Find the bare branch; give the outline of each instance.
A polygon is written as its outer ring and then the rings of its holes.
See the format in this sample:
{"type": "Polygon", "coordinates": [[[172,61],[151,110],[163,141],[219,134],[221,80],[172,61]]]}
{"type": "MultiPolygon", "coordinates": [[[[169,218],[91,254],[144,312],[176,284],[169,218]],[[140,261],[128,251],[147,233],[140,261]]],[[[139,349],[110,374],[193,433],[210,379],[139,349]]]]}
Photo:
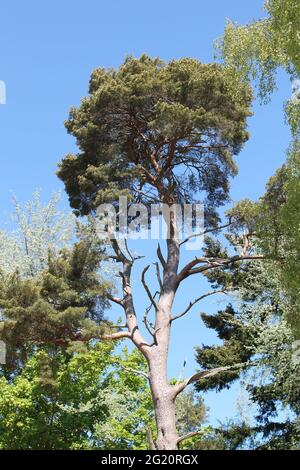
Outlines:
{"type": "Polygon", "coordinates": [[[150,266],[151,265],[147,265],[144,269],[141,277],[142,283],[144,287],[151,302],[151,303],[155,309],[156,311],[157,309],[157,305],[146,282],[145,277],[145,275],[148,270],[150,266]]]}
{"type": "Polygon", "coordinates": [[[132,262],[132,260],[130,260],[126,257],[121,248],[119,244],[116,239],[116,238],[113,237],[109,240],[111,241],[111,245],[116,255],[115,259],[120,262],[124,263],[125,262],[132,262]]]}
{"type": "Polygon", "coordinates": [[[185,266],[178,275],[178,281],[179,283],[186,278],[191,275],[204,272],[210,269],[222,267],[227,266],[237,261],[254,260],[264,259],[264,255],[253,255],[239,256],[237,255],[230,258],[225,259],[219,258],[212,259],[208,258],[196,258],[185,266]],[[204,264],[204,266],[193,268],[199,264],[204,264]]]}
{"type": "Polygon", "coordinates": [[[116,256],[116,260],[122,264],[122,269],[120,273],[122,280],[123,299],[114,298],[111,299],[123,307],[126,317],[126,323],[128,328],[128,332],[120,332],[108,335],[104,335],[101,339],[114,340],[122,338],[130,338],[136,346],[144,355],[147,359],[150,346],[146,341],[140,332],[132,297],[131,280],[131,273],[135,258],[128,259],[128,258],[123,252],[118,242],[115,238],[111,238],[111,244],[116,256]]]}
{"type": "Polygon", "coordinates": [[[130,258],[132,262],[134,262],[134,258],[131,253],[128,247],[127,238],[125,238],[125,245],[126,251],[130,258]]]}
{"type": "Polygon", "coordinates": [[[158,244],[157,251],[157,255],[159,259],[159,260],[161,263],[163,268],[165,268],[166,262],[163,256],[161,251],[160,244],[158,244]]]}
{"type": "Polygon", "coordinates": [[[196,237],[206,235],[204,234],[210,233],[221,230],[230,226],[232,223],[231,219],[229,219],[229,222],[223,225],[216,227],[204,230],[204,231],[192,234],[185,239],[180,242],[179,245],[180,246],[184,244],[190,240],[196,237]]]}
{"type": "Polygon", "coordinates": [[[152,303],[145,311],[143,318],[143,323],[144,323],[147,330],[154,339],[155,339],[154,330],[152,330],[148,321],[148,315],[151,309],[152,305],[152,303]]]}
{"type": "Polygon", "coordinates": [[[125,300],[111,295],[109,294],[108,296],[109,300],[117,304],[122,306],[123,304],[123,300],[125,300]]]}
{"type": "Polygon", "coordinates": [[[121,331],[123,332],[119,332],[110,334],[104,334],[99,336],[99,339],[104,340],[116,340],[124,338],[131,338],[131,333],[128,331],[121,331]]]}
{"type": "Polygon", "coordinates": [[[161,292],[163,289],[163,285],[160,273],[159,265],[158,262],[153,263],[155,264],[156,268],[157,279],[159,284],[160,290],[161,292]]]}
{"type": "Polygon", "coordinates": [[[178,438],[177,443],[178,444],[185,440],[195,436],[198,435],[203,435],[204,432],[202,431],[193,431],[195,432],[191,432],[185,435],[178,438]]]}
{"type": "Polygon", "coordinates": [[[212,295],[217,294],[226,294],[226,291],[224,290],[216,290],[214,291],[210,291],[205,294],[202,295],[194,300],[195,301],[190,302],[188,306],[184,311],[177,315],[171,318],[170,321],[171,322],[182,317],[187,314],[192,307],[197,303],[202,300],[212,295]]]}
{"type": "Polygon", "coordinates": [[[235,369],[236,369],[253,366],[256,365],[257,361],[255,363],[254,361],[250,362],[249,361],[247,362],[239,363],[232,365],[210,369],[198,372],[194,374],[184,381],[180,383],[175,386],[175,396],[182,392],[187,386],[200,380],[200,379],[213,377],[214,376],[220,373],[235,369]]]}

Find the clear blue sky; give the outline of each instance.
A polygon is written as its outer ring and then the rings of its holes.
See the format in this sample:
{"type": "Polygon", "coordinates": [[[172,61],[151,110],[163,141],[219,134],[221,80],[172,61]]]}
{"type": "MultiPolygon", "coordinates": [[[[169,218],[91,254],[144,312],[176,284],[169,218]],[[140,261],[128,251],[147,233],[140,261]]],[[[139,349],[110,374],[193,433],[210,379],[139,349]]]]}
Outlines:
{"type": "MultiPolygon", "coordinates": [[[[222,34],[226,17],[242,24],[263,16],[262,0],[253,0],[246,2],[239,0],[154,0],[150,1],[136,0],[55,0],[49,1],[28,0],[24,1],[6,0],[1,3],[0,44],[1,48],[0,71],[0,80],[5,81],[7,89],[7,105],[0,105],[0,126],[1,190],[0,207],[2,215],[0,225],[4,224],[6,216],[11,210],[11,190],[15,192],[21,201],[29,199],[36,188],[42,188],[44,198],[48,199],[52,191],[63,187],[55,175],[57,162],[68,152],[75,150],[74,141],[65,131],[63,123],[67,116],[69,107],[79,103],[81,97],[86,94],[90,72],[98,66],[118,66],[128,54],[138,56],[143,53],[161,57],[166,60],[188,56],[207,62],[213,60],[213,40],[222,34]]],[[[283,161],[289,140],[288,130],[283,121],[282,102],[289,97],[291,88],[287,78],[280,73],[279,88],[269,105],[262,107],[254,103],[255,116],[249,120],[251,139],[238,158],[239,174],[232,184],[232,199],[237,200],[245,197],[257,198],[263,193],[266,180],[283,161]]],[[[203,329],[197,311],[193,311],[187,321],[182,320],[175,329],[171,350],[170,373],[177,376],[184,357],[188,358],[187,373],[194,371],[193,347],[198,344],[214,341],[214,337],[203,329]]],[[[234,390],[217,395],[210,393],[207,399],[213,421],[233,415],[237,386],[234,390]]],[[[194,279],[180,295],[177,306],[182,307],[185,303],[185,299],[192,291],[195,295],[201,286],[194,279]]],[[[210,301],[203,306],[214,312],[219,305],[210,301]]],[[[137,308],[144,306],[145,300],[140,293],[137,308]]]]}

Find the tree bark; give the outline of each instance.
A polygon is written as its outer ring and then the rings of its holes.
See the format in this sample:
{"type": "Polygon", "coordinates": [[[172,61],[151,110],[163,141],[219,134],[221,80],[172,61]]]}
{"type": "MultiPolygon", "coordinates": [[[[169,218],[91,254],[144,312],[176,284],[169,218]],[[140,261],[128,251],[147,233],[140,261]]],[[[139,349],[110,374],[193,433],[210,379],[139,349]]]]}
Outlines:
{"type": "Polygon", "coordinates": [[[153,346],[149,358],[149,380],[155,414],[157,433],[156,448],[159,450],[173,450],[177,449],[177,444],[179,437],[177,433],[176,425],[175,402],[176,394],[173,386],[169,384],[167,373],[167,367],[170,331],[170,323],[168,319],[169,315],[168,312],[162,312],[162,321],[165,317],[165,324],[160,323],[160,329],[157,333],[157,344],[153,346]]]}
{"type": "Polygon", "coordinates": [[[177,432],[176,425],[175,400],[175,396],[173,388],[166,379],[164,371],[164,364],[159,357],[155,355],[155,358],[152,358],[150,362],[150,385],[154,408],[157,432],[156,447],[159,450],[176,450],[179,437],[177,432]]]}
{"type": "MultiPolygon", "coordinates": [[[[172,321],[185,315],[197,301],[221,291],[215,291],[209,292],[197,298],[180,314],[173,317],[172,310],[174,300],[178,287],[182,281],[191,275],[222,266],[226,266],[237,261],[260,258],[261,257],[247,255],[221,259],[196,258],[190,262],[178,273],[180,257],[180,244],[177,231],[176,216],[171,214],[170,219],[169,233],[166,241],[167,247],[167,259],[165,260],[159,246],[157,252],[158,258],[163,268],[163,279],[161,279],[158,262],[156,263],[157,276],[160,290],[158,302],[153,296],[145,280],[145,276],[149,266],[144,269],[142,275],[142,283],[151,302],[150,307],[155,309],[155,323],[154,328],[149,326],[145,317],[145,324],[149,333],[153,336],[153,344],[149,344],[140,332],[133,301],[131,282],[131,269],[135,259],[131,255],[128,259],[120,248],[116,240],[112,239],[112,245],[116,255],[115,259],[123,264],[122,276],[123,298],[111,297],[111,300],[123,307],[126,317],[126,327],[128,331],[109,334],[107,339],[115,339],[123,337],[130,338],[147,360],[149,371],[148,376],[152,397],[157,430],[157,437],[154,445],[157,450],[176,450],[180,442],[190,435],[179,437],[176,427],[176,416],[175,401],[178,394],[182,392],[187,386],[200,378],[211,376],[230,368],[228,367],[218,368],[207,371],[202,371],[196,374],[189,379],[173,385],[169,383],[167,370],[170,336],[172,321]]],[[[236,367],[244,365],[238,363],[236,367]]]]}
{"type": "Polygon", "coordinates": [[[164,273],[161,293],[157,306],[155,325],[155,344],[152,346],[148,361],[149,365],[149,378],[154,408],[157,430],[157,435],[156,446],[158,450],[176,450],[178,447],[178,442],[179,438],[176,427],[176,412],[175,408],[176,388],[169,384],[167,370],[170,335],[172,312],[172,308],[176,292],[178,286],[177,275],[180,255],[176,229],[176,220],[173,219],[171,223],[171,235],[167,242],[168,255],[167,260],[164,266],[164,273]]]}

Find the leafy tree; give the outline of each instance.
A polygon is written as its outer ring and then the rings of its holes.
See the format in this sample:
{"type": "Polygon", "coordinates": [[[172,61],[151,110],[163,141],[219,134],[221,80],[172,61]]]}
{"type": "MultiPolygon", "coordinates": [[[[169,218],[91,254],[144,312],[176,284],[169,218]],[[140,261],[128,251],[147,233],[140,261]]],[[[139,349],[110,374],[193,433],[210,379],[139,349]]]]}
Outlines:
{"type": "MultiPolygon", "coordinates": [[[[284,198],[283,202],[279,208],[278,214],[278,218],[281,235],[279,239],[282,249],[281,255],[284,260],[281,270],[284,284],[289,294],[291,306],[294,305],[293,314],[297,324],[299,324],[299,319],[298,308],[300,304],[300,279],[298,271],[298,267],[300,252],[300,246],[299,229],[300,225],[299,210],[300,167],[299,164],[300,146],[299,142],[295,142],[289,153],[288,162],[286,167],[284,183],[282,189],[282,193],[284,198]]],[[[290,321],[292,319],[290,314],[290,321]]]]}
{"type": "Polygon", "coordinates": [[[13,198],[14,208],[14,212],[12,216],[14,230],[6,231],[0,229],[0,271],[4,274],[11,274],[18,271],[22,277],[32,277],[47,267],[49,251],[58,255],[59,250],[65,248],[70,247],[71,242],[75,236],[75,226],[76,222],[73,214],[63,212],[59,210],[60,194],[55,192],[48,203],[42,204],[40,192],[36,190],[32,199],[22,206],[15,197],[13,198]]]}
{"type": "Polygon", "coordinates": [[[261,202],[261,219],[259,228],[261,245],[266,255],[277,261],[273,267],[282,273],[282,281],[289,296],[290,304],[289,321],[294,324],[294,328],[299,329],[299,278],[298,274],[299,246],[299,212],[298,207],[299,189],[299,153],[300,105],[299,96],[300,58],[299,36],[300,26],[300,17],[299,2],[295,0],[270,0],[265,2],[265,7],[268,14],[267,18],[242,27],[229,23],[222,38],[217,44],[225,64],[237,74],[239,79],[247,83],[252,80],[258,85],[260,96],[267,100],[276,86],[276,72],[279,67],[283,67],[290,75],[293,85],[292,95],[286,104],[286,115],[293,134],[293,140],[289,150],[286,164],[282,166],[268,183],[266,193],[261,202]]]}
{"type": "Polygon", "coordinates": [[[256,226],[255,228],[260,248],[266,257],[273,262],[272,264],[275,275],[280,277],[281,284],[284,289],[284,295],[288,297],[289,303],[289,309],[286,310],[286,316],[289,322],[299,334],[299,301],[300,303],[299,291],[300,279],[298,273],[299,251],[300,247],[299,238],[299,212],[298,208],[300,175],[299,170],[299,144],[296,140],[289,151],[287,163],[277,170],[275,174],[268,182],[265,193],[256,206],[256,226]]]}
{"type": "Polygon", "coordinates": [[[76,354],[67,354],[63,352],[41,349],[28,360],[21,372],[10,381],[1,378],[1,395],[0,402],[1,430],[0,447],[4,449],[116,449],[147,448],[145,425],[153,420],[151,413],[151,398],[145,380],[128,372],[124,369],[128,364],[141,365],[141,360],[136,353],[129,354],[125,351],[120,355],[113,353],[113,344],[100,342],[76,354]]]}
{"type": "MultiPolygon", "coordinates": [[[[11,379],[0,378],[1,395],[0,400],[0,449],[112,449],[116,450],[143,449],[149,448],[155,427],[150,391],[145,377],[131,372],[136,369],[145,370],[144,358],[136,351],[130,353],[125,349],[119,352],[113,350],[114,346],[111,342],[99,342],[76,352],[54,351],[46,347],[41,348],[30,357],[20,372],[11,379]]],[[[188,432],[200,428],[206,417],[206,410],[201,399],[195,398],[193,392],[183,394],[178,404],[177,417],[179,428],[188,432]]]]}
{"type": "Polygon", "coordinates": [[[295,84],[292,97],[286,104],[287,119],[295,136],[299,133],[300,126],[299,115],[299,97],[298,82],[300,75],[300,53],[299,40],[300,16],[298,0],[267,0],[264,5],[268,14],[268,18],[240,27],[231,22],[227,24],[223,38],[217,42],[217,46],[226,65],[235,72],[231,75],[238,74],[239,78],[245,81],[252,79],[258,84],[259,95],[263,100],[267,99],[276,87],[276,72],[279,67],[283,67],[290,75],[295,84]]]}
{"type": "MultiPolygon", "coordinates": [[[[237,171],[234,157],[247,139],[246,119],[250,114],[249,109],[251,94],[247,86],[241,86],[238,100],[234,98],[228,84],[227,69],[215,64],[203,64],[191,59],[183,59],[166,64],[158,59],[152,59],[144,55],[140,59],[128,58],[118,70],[101,68],[94,71],[90,81],[89,96],[83,99],[80,106],[71,110],[66,126],[69,132],[76,137],[79,150],[78,155],[67,155],[60,164],[58,174],[65,184],[71,205],[78,215],[94,214],[101,203],[111,203],[118,209],[120,195],[128,195],[131,203],[143,202],[148,205],[152,202],[163,203],[170,208],[175,203],[205,202],[207,231],[218,231],[218,221],[217,208],[228,200],[229,180],[237,171]]],[[[204,293],[192,302],[181,315],[173,315],[172,308],[175,296],[179,286],[190,276],[234,265],[240,261],[257,258],[245,248],[243,254],[231,253],[213,243],[183,267],[179,269],[181,245],[177,235],[176,218],[171,210],[169,234],[166,245],[167,253],[165,257],[159,245],[156,267],[159,294],[157,299],[151,292],[146,280],[147,265],[143,271],[141,280],[151,303],[144,319],[151,340],[147,341],[140,330],[138,316],[133,303],[134,290],[131,285],[131,273],[135,257],[122,249],[116,238],[111,239],[114,260],[121,265],[122,293],[120,297],[110,295],[110,300],[123,308],[126,319],[123,331],[111,335],[111,339],[129,338],[144,356],[149,366],[149,381],[152,394],[157,430],[156,449],[175,449],[184,436],[179,437],[176,427],[175,410],[175,398],[191,383],[199,378],[199,374],[172,386],[167,376],[168,351],[171,326],[175,318],[182,318],[194,304],[212,293],[204,293]],[[146,316],[153,307],[155,314],[153,330],[146,316]]],[[[220,371],[209,371],[201,376],[210,376],[220,371]]]]}
{"type": "Polygon", "coordinates": [[[198,394],[196,394],[194,389],[190,389],[179,395],[176,401],[176,423],[179,434],[186,437],[180,445],[180,449],[196,449],[195,445],[199,438],[199,434],[205,437],[210,431],[210,426],[203,426],[208,416],[208,411],[204,404],[203,398],[198,394]]]}
{"type": "Polygon", "coordinates": [[[8,449],[47,449],[84,448],[92,446],[89,437],[95,423],[107,419],[108,411],[105,400],[107,370],[111,362],[111,345],[103,345],[72,357],[61,353],[41,349],[28,360],[21,372],[10,382],[4,378],[1,379],[1,397],[0,402],[1,430],[0,447],[8,449]]]}
{"type": "MultiPolygon", "coordinates": [[[[111,285],[102,282],[97,271],[100,263],[105,259],[102,247],[94,238],[91,226],[77,226],[77,233],[82,238],[72,247],[61,249],[59,230],[56,234],[56,243],[47,246],[47,259],[43,270],[41,264],[33,271],[20,273],[18,263],[14,266],[17,270],[3,269],[1,284],[2,325],[1,336],[8,345],[7,363],[0,370],[1,397],[0,402],[0,449],[145,449],[151,446],[155,428],[151,396],[146,378],[144,357],[136,350],[129,354],[126,348],[117,353],[113,344],[97,340],[98,336],[102,338],[111,327],[102,315],[107,304],[105,297],[111,285]]],[[[180,427],[188,431],[200,426],[207,415],[202,400],[190,394],[183,394],[178,405],[178,420],[180,427]]],[[[34,240],[34,220],[45,224],[43,234],[59,229],[56,217],[43,217],[45,211],[35,195],[34,204],[28,202],[26,210],[19,205],[19,220],[28,221],[27,238],[34,240]],[[35,205],[35,217],[27,217],[27,210],[35,205]]],[[[36,252],[33,248],[26,257],[29,266],[35,266],[36,252]]],[[[14,236],[7,232],[5,236],[6,240],[14,241],[22,254],[22,243],[18,245],[14,236]]],[[[11,261],[12,252],[6,249],[4,261],[11,261]]],[[[54,206],[51,213],[56,214],[54,206]]]]}

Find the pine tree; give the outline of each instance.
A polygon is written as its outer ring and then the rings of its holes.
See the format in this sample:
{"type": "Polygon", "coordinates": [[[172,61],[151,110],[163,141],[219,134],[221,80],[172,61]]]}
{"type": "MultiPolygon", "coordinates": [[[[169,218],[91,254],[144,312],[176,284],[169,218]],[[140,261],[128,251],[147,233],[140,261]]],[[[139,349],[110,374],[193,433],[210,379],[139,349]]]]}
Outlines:
{"type": "MultiPolygon", "coordinates": [[[[148,205],[153,202],[164,203],[170,207],[175,204],[205,201],[207,232],[218,231],[220,220],[216,210],[228,200],[230,178],[237,173],[234,155],[238,154],[247,138],[246,124],[251,98],[249,87],[240,85],[238,99],[233,98],[233,92],[228,85],[228,69],[215,64],[203,64],[191,59],[183,59],[165,64],[159,59],[152,59],[144,55],[140,59],[128,58],[118,70],[99,68],[92,73],[88,97],[84,98],[78,108],[72,108],[66,126],[69,133],[76,137],[79,153],[75,155],[67,155],[60,164],[58,174],[65,184],[71,205],[78,215],[95,214],[100,204],[109,202],[118,208],[120,196],[128,196],[130,204],[140,202],[148,205]]],[[[149,266],[142,271],[142,281],[155,313],[154,327],[143,317],[152,340],[147,342],[139,328],[138,316],[133,303],[134,292],[131,283],[131,273],[135,257],[122,250],[116,238],[112,240],[113,258],[119,264],[123,286],[121,297],[110,296],[111,301],[123,308],[126,319],[123,332],[112,334],[110,339],[129,338],[146,358],[149,368],[149,381],[153,399],[157,429],[156,449],[175,449],[185,436],[178,436],[175,415],[175,399],[189,384],[198,379],[198,375],[174,385],[170,384],[167,373],[168,348],[172,322],[186,314],[194,304],[213,293],[205,293],[193,301],[181,315],[173,316],[172,307],[178,287],[191,275],[208,272],[217,268],[222,269],[241,261],[260,257],[249,253],[247,249],[240,255],[220,250],[212,255],[197,256],[179,270],[181,244],[177,237],[176,217],[171,216],[169,236],[167,240],[167,256],[164,257],[159,245],[156,267],[159,295],[157,299],[147,285],[146,276],[149,266]]]]}
{"type": "MultiPolygon", "coordinates": [[[[273,261],[264,261],[248,267],[248,273],[236,289],[236,309],[229,304],[226,309],[214,315],[201,314],[204,322],[215,331],[222,342],[221,345],[197,348],[197,361],[202,369],[212,369],[241,361],[245,364],[243,381],[252,403],[257,411],[250,424],[242,420],[230,422],[214,430],[210,438],[212,443],[217,443],[227,449],[251,448],[264,449],[299,449],[299,363],[295,343],[296,337],[288,322],[290,306],[289,300],[282,290],[280,273],[275,271],[273,261]]],[[[229,386],[241,377],[240,370],[223,370],[223,372],[206,380],[198,381],[196,387],[198,391],[214,390],[219,391],[229,386]]],[[[197,444],[201,449],[205,443],[205,439],[197,444]]]]}
{"type": "Polygon", "coordinates": [[[16,367],[16,361],[20,360],[22,364],[26,354],[39,345],[63,346],[67,348],[72,342],[85,342],[102,334],[104,330],[103,313],[107,305],[106,294],[111,287],[99,277],[97,271],[102,255],[102,248],[87,237],[75,244],[72,250],[63,250],[59,256],[53,257],[49,252],[48,268],[37,277],[29,279],[23,279],[17,271],[9,276],[1,275],[0,292],[0,300],[2,320],[1,339],[7,344],[7,367],[16,367]]]}

